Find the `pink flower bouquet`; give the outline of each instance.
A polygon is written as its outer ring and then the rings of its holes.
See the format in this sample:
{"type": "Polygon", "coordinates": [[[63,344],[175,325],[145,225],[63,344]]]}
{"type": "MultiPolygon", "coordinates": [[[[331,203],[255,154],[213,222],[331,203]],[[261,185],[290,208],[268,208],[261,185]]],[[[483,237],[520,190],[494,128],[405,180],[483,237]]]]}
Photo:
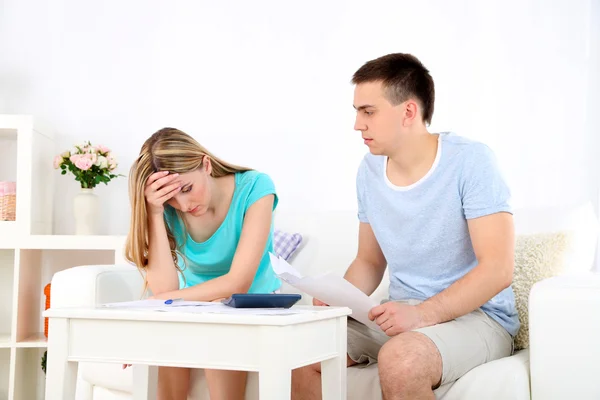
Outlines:
{"type": "Polygon", "coordinates": [[[66,175],[68,170],[75,176],[75,180],[80,182],[82,188],[90,189],[101,183],[108,184],[111,180],[123,175],[113,173],[118,164],[115,157],[109,148],[101,145],[94,146],[88,141],[81,145],[77,145],[70,151],[66,151],[55,157],[53,163],[55,169],[62,169],[61,174],[66,175]]]}

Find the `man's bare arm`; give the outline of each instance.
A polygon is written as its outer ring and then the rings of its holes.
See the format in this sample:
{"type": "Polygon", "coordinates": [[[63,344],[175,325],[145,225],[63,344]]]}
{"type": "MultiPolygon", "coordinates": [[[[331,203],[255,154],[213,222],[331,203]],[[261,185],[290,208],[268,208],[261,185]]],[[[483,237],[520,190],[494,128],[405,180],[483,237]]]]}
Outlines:
{"type": "Polygon", "coordinates": [[[424,326],[434,325],[448,321],[470,313],[484,304],[512,283],[514,264],[514,231],[513,218],[511,214],[503,212],[468,220],[468,227],[475,254],[479,264],[460,279],[443,291],[418,305],[422,313],[424,326]]]}

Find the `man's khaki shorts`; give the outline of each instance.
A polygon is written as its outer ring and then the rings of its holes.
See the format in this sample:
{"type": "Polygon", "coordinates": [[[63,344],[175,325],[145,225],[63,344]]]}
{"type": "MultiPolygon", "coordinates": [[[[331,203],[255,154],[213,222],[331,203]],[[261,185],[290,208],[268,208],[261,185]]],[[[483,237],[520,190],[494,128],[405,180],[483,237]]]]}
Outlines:
{"type": "MultiPolygon", "coordinates": [[[[414,330],[427,336],[436,346],[441,356],[443,367],[441,384],[455,381],[472,369],[487,362],[512,355],[514,348],[514,342],[512,337],[503,327],[484,312],[479,309],[449,322],[414,330]]],[[[350,358],[359,364],[371,364],[377,361],[379,350],[390,338],[383,331],[376,331],[353,319],[348,318],[348,354],[350,358]]],[[[402,303],[414,305],[421,302],[417,300],[402,301],[402,303]]]]}

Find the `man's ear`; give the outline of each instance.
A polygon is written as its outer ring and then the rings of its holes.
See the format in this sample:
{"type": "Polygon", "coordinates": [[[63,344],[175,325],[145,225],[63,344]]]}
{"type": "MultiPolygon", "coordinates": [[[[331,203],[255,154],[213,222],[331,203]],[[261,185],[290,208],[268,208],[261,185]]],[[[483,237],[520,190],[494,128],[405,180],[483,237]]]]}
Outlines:
{"type": "Polygon", "coordinates": [[[408,126],[412,125],[417,117],[419,109],[417,102],[412,99],[408,99],[410,100],[407,100],[404,106],[404,120],[403,124],[404,126],[408,126]]]}

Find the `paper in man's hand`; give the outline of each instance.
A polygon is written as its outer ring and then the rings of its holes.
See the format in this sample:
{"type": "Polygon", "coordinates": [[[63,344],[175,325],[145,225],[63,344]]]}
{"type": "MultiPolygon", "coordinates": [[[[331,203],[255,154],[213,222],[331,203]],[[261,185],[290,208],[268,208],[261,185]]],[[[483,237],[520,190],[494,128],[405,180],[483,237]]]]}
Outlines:
{"type": "Polygon", "coordinates": [[[271,253],[269,253],[270,258],[273,269],[280,279],[293,286],[295,282],[300,281],[303,277],[299,272],[288,263],[271,253]]]}
{"type": "Polygon", "coordinates": [[[369,311],[379,304],[342,277],[332,274],[328,274],[311,277],[303,277],[297,270],[284,260],[270,253],[271,262],[274,270],[278,277],[299,290],[332,306],[343,307],[349,307],[352,311],[351,317],[373,329],[380,330],[379,326],[374,322],[369,320],[368,315],[369,311]]]}

